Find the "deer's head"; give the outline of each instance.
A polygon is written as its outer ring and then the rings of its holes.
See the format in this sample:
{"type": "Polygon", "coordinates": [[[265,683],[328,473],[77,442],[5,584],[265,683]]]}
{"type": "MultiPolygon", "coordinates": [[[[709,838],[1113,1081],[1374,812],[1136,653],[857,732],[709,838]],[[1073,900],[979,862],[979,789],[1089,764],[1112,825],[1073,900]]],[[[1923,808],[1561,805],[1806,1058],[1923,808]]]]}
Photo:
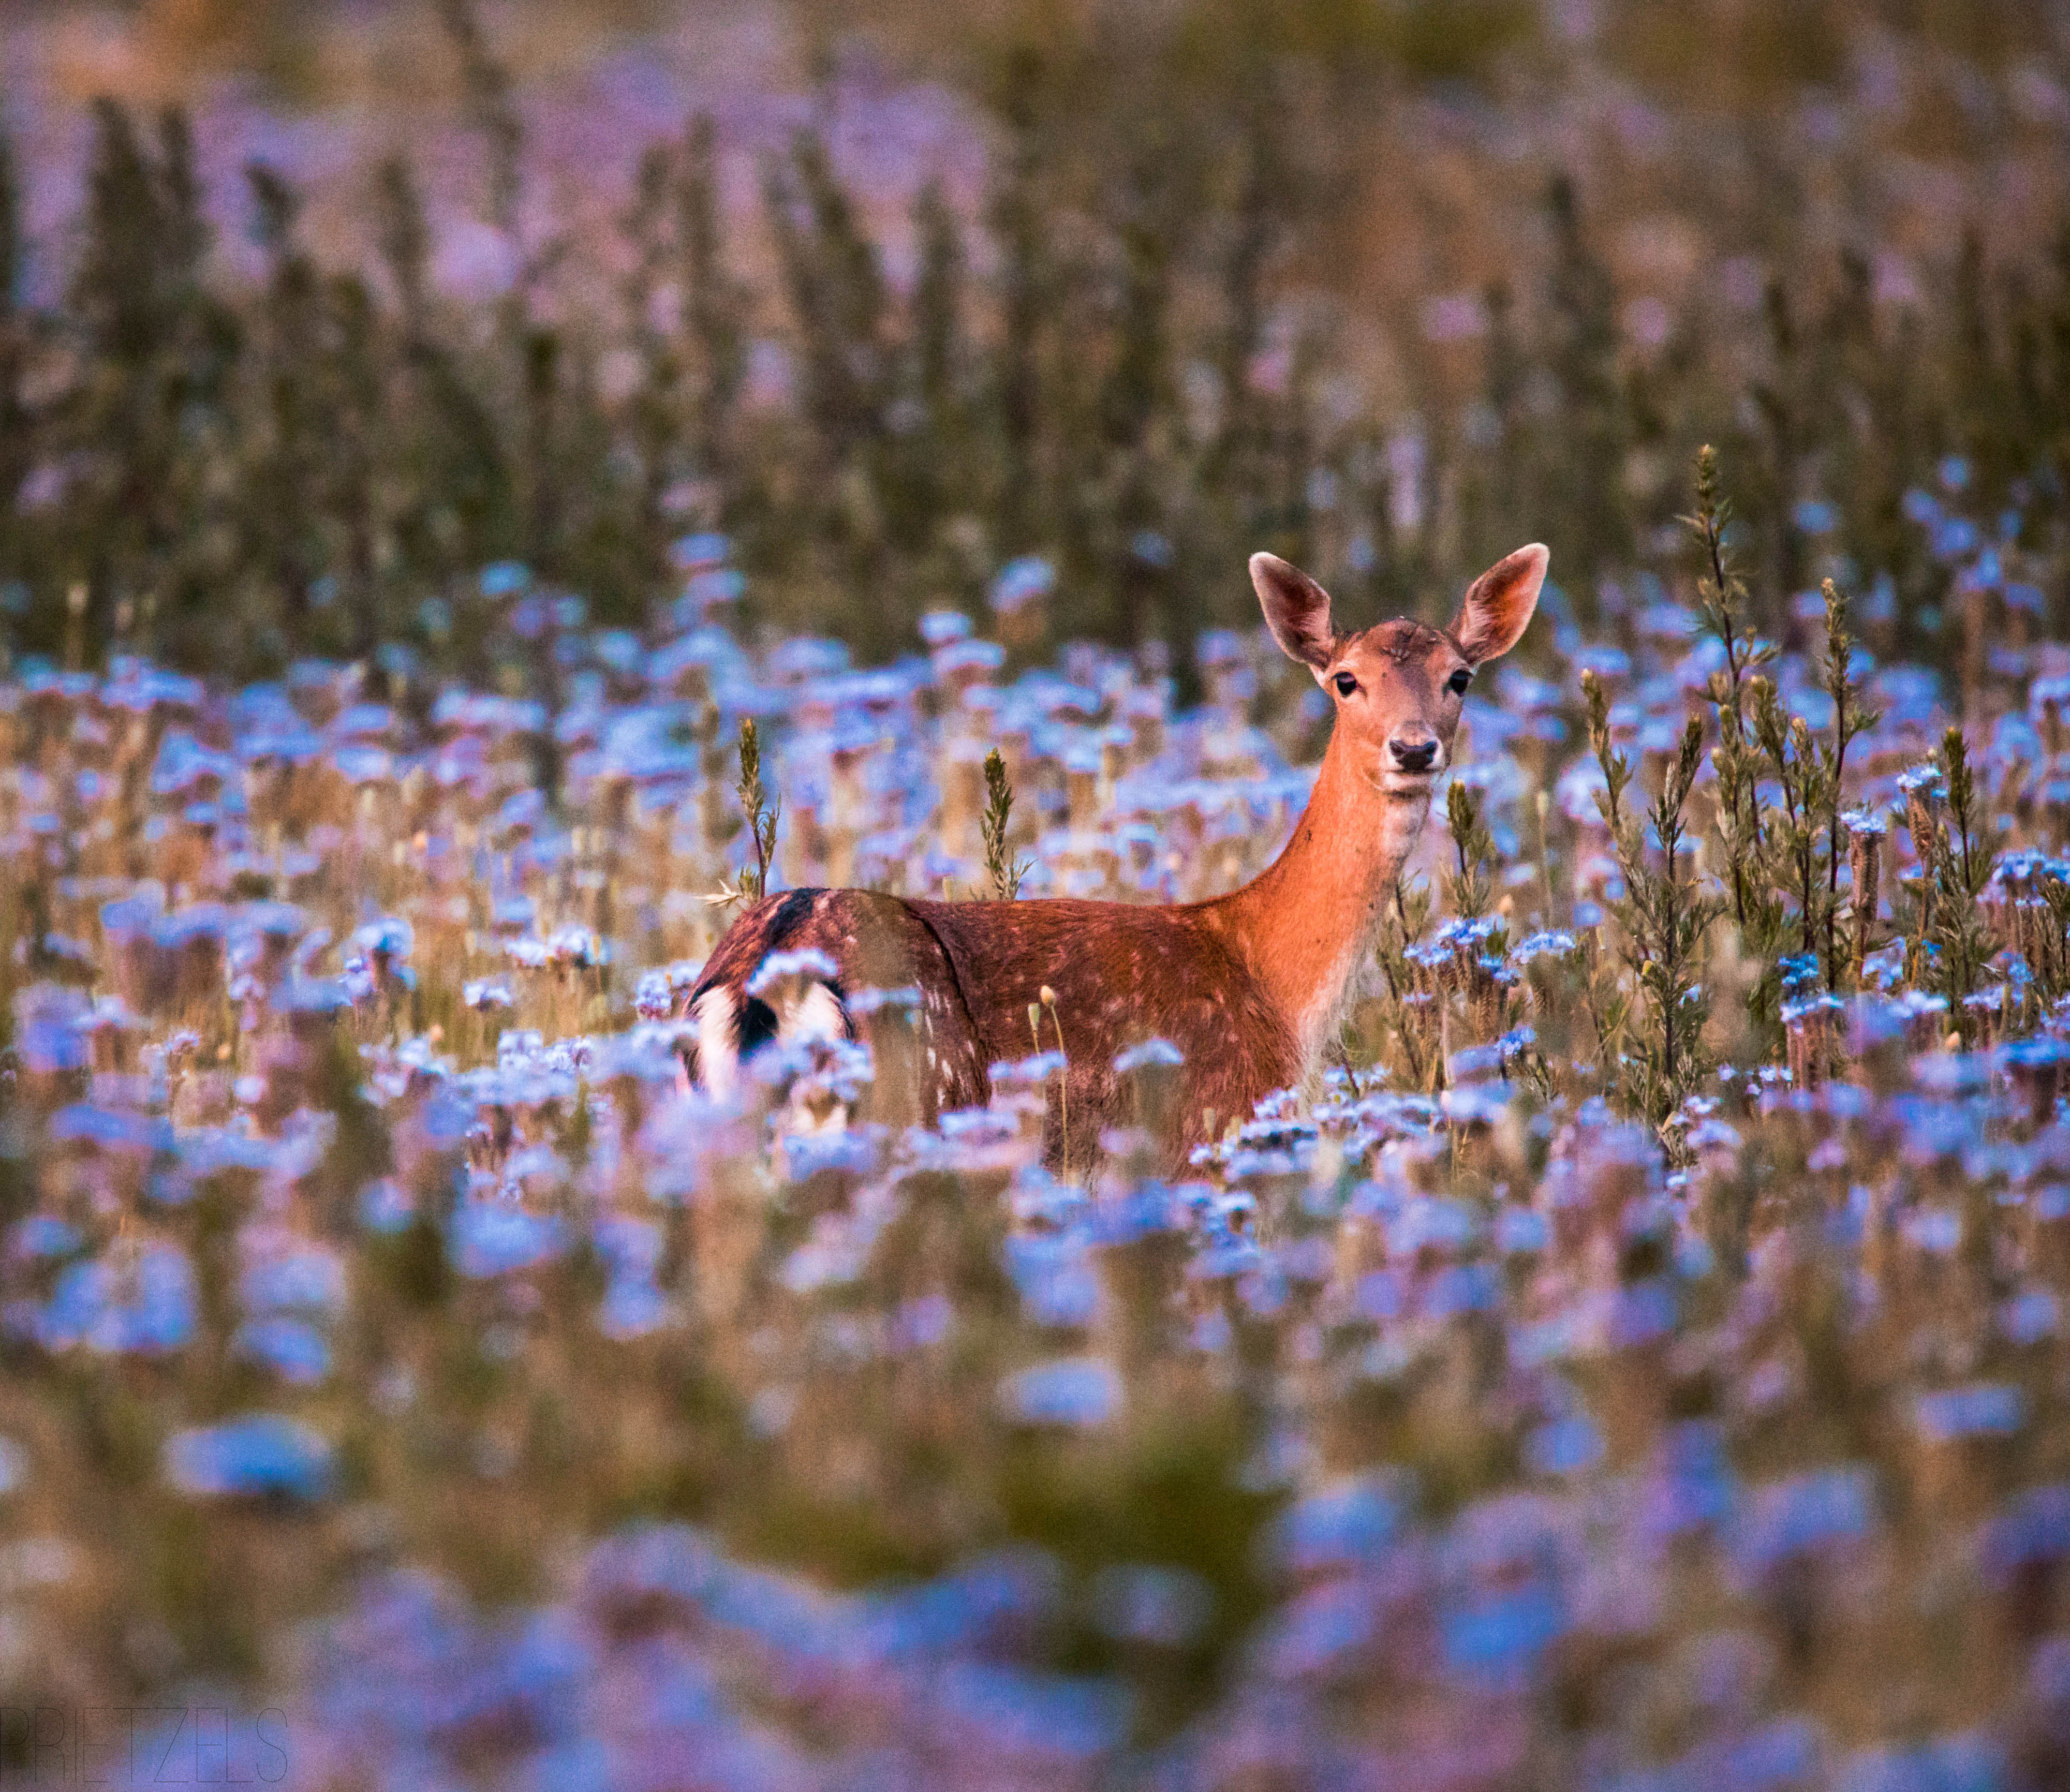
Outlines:
{"type": "Polygon", "coordinates": [[[1515,646],[1534,612],[1549,559],[1548,550],[1536,542],[1512,552],[1473,582],[1449,628],[1442,629],[1400,618],[1359,632],[1341,632],[1332,624],[1330,596],[1316,582],[1275,555],[1259,552],[1250,561],[1251,575],[1272,635],[1284,652],[1310,668],[1337,711],[1332,751],[1345,754],[1368,785],[1388,797],[1418,804],[1426,799],[1435,778],[1449,764],[1464,696],[1478,668],[1515,646]]]}

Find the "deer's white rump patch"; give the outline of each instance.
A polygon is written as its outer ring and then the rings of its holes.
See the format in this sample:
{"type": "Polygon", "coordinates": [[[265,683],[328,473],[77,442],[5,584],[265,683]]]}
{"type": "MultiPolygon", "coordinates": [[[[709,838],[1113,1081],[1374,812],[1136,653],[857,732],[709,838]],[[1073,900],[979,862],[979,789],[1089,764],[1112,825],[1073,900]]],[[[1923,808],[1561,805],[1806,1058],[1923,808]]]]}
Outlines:
{"type": "Polygon", "coordinates": [[[834,1041],[847,1037],[847,1018],[839,998],[828,985],[816,982],[786,1005],[779,1017],[777,1037],[780,1042],[792,1043],[812,1040],[834,1041]]]}
{"type": "Polygon", "coordinates": [[[691,1012],[697,1037],[698,1080],[708,1093],[721,1099],[730,1094],[736,1084],[739,1062],[738,1043],[738,1003],[732,990],[722,984],[710,989],[697,1000],[691,1012]]]}

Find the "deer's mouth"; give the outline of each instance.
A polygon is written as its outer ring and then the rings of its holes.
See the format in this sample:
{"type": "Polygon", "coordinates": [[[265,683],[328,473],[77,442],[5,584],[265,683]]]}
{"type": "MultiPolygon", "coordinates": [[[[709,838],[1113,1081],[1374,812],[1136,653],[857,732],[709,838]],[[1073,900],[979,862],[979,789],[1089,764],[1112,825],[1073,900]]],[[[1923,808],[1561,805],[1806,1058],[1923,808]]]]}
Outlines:
{"type": "Polygon", "coordinates": [[[1413,773],[1397,768],[1382,771],[1376,781],[1377,788],[1385,796],[1402,801],[1427,800],[1437,780],[1436,770],[1413,773]]]}

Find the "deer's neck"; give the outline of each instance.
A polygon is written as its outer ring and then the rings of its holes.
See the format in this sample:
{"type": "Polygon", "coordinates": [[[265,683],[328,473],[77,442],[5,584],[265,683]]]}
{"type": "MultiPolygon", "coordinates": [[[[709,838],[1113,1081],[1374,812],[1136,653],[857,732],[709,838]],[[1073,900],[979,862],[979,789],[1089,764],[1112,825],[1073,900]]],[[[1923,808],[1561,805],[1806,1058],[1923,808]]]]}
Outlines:
{"type": "Polygon", "coordinates": [[[1429,812],[1429,798],[1389,796],[1374,787],[1333,735],[1307,807],[1280,857],[1254,882],[1214,906],[1228,935],[1299,1042],[1304,1074],[1313,1071],[1336,1033],[1361,969],[1370,954],[1401,868],[1414,848],[1429,812]]]}

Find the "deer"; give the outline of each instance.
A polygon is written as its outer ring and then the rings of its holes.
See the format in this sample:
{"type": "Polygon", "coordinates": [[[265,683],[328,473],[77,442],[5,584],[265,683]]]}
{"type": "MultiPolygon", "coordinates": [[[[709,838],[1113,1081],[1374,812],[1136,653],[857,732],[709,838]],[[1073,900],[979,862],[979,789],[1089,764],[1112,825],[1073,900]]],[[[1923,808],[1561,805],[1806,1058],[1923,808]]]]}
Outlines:
{"type": "Polygon", "coordinates": [[[869,1045],[875,1081],[814,1123],[845,1127],[851,1117],[922,1126],[991,1099],[992,1069],[1053,1044],[1066,1059],[1044,1122],[1043,1155],[1051,1166],[1093,1162],[1102,1129],[1128,1120],[1117,1056],[1155,1037],[1178,1048],[1176,1099],[1161,1103],[1164,1157],[1180,1167],[1219,1122],[1246,1120],[1270,1093],[1311,1089],[1342,1026],[1401,873],[1422,837],[1436,780],[1450,767],[1465,694],[1479,669],[1515,647],[1532,617],[1549,563],[1548,549],[1535,542],[1512,552],[1471,583],[1448,628],[1399,617],[1357,632],[1338,628],[1328,591],[1287,561],[1260,552],[1248,564],[1268,629],[1281,650],[1310,670],[1333,706],[1332,729],[1307,806],[1279,855],[1250,883],[1218,898],[1176,905],[1071,899],[935,901],[852,889],[797,889],[758,899],[728,928],[688,995],[685,1061],[693,1084],[716,1096],[734,1090],[747,1060],[764,1047],[822,1040],[869,1045]],[[895,1028],[863,992],[902,990],[907,1003],[895,1028]]]}

